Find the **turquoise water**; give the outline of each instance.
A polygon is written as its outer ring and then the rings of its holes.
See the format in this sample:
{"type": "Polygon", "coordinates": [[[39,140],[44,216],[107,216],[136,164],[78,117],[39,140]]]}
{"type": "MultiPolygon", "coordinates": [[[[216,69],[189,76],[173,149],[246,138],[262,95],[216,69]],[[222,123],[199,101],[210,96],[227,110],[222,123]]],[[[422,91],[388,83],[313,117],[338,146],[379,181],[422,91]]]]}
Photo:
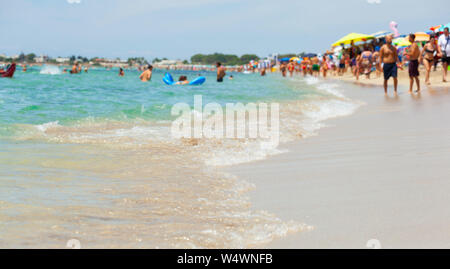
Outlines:
{"type": "MultiPolygon", "coordinates": [[[[193,105],[195,95],[202,95],[203,104],[214,102],[223,105],[227,103],[278,102],[280,107],[280,125],[279,136],[282,143],[306,137],[316,133],[326,119],[351,114],[358,106],[341,94],[339,84],[322,81],[309,77],[282,78],[278,73],[262,77],[257,74],[233,74],[235,79],[216,84],[214,72],[200,72],[208,79],[203,86],[167,86],[161,81],[165,71],[155,70],[151,83],[139,82],[137,71],[126,71],[125,77],[119,77],[117,70],[93,69],[78,75],[61,74],[61,70],[54,67],[32,67],[25,74],[18,70],[13,79],[0,79],[0,247],[48,248],[63,248],[69,239],[78,239],[84,248],[228,248],[259,247],[275,238],[304,230],[305,224],[278,219],[274,214],[252,210],[246,193],[256,187],[221,171],[221,166],[264,159],[283,152],[277,148],[263,147],[260,139],[176,139],[171,137],[171,105],[182,102],[193,105]]],[[[186,75],[190,78],[198,77],[198,72],[172,71],[173,76],[186,75]]]]}
{"type": "Polygon", "coordinates": [[[26,73],[18,71],[13,79],[1,79],[0,84],[0,124],[12,124],[16,123],[31,124],[40,124],[57,121],[61,124],[69,124],[81,119],[88,117],[119,120],[130,120],[138,118],[149,120],[171,120],[170,112],[171,106],[176,103],[181,102],[192,104],[194,94],[202,94],[204,103],[215,102],[222,104],[241,102],[245,103],[260,101],[278,101],[298,99],[309,92],[305,91],[294,91],[284,84],[278,76],[269,78],[261,78],[256,75],[234,75],[234,80],[228,80],[222,84],[215,83],[215,74],[211,72],[172,71],[173,76],[177,77],[182,74],[187,75],[188,79],[197,77],[200,73],[208,79],[203,86],[169,86],[162,83],[163,71],[155,71],[151,83],[141,83],[138,78],[140,73],[136,71],[126,71],[126,77],[118,77],[118,70],[90,69],[88,73],[73,75],[68,74],[50,75],[40,74],[40,67],[33,67],[26,73]]]}

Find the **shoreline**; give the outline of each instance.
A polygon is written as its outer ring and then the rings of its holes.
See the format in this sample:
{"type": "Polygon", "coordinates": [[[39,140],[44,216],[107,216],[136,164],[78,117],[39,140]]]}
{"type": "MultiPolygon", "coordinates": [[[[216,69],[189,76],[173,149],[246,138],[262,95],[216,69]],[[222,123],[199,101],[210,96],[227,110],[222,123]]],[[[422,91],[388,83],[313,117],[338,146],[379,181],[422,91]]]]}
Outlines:
{"type": "Polygon", "coordinates": [[[300,232],[271,242],[264,248],[365,248],[368,241],[372,239],[379,240],[383,248],[450,248],[450,238],[445,238],[447,228],[450,224],[450,214],[444,206],[450,202],[450,197],[444,192],[450,185],[445,179],[450,175],[450,170],[445,161],[450,158],[450,143],[447,138],[450,133],[450,128],[443,124],[449,116],[450,108],[445,106],[450,100],[450,89],[446,87],[426,90],[420,94],[408,95],[408,87],[399,83],[399,97],[383,96],[383,87],[366,84],[355,86],[351,83],[335,81],[345,88],[344,95],[354,100],[360,100],[366,103],[350,116],[325,120],[326,127],[318,131],[318,135],[280,146],[290,151],[286,153],[270,157],[265,160],[228,167],[225,171],[255,185],[256,189],[249,194],[254,208],[271,212],[284,221],[297,221],[315,227],[312,231],[300,232]]]}

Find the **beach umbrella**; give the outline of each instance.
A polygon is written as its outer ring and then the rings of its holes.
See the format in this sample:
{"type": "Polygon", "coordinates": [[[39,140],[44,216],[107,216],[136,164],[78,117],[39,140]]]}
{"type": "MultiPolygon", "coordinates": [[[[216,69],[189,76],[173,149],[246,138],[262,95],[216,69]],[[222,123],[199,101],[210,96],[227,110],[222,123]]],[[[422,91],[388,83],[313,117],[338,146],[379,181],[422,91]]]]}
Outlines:
{"type": "Polygon", "coordinates": [[[289,62],[290,58],[287,57],[285,58],[280,59],[280,62],[289,62]]]}
{"type": "Polygon", "coordinates": [[[423,32],[416,32],[415,35],[416,36],[415,41],[418,42],[425,41],[429,41],[430,37],[431,36],[423,32]]]}
{"type": "Polygon", "coordinates": [[[439,29],[443,26],[441,25],[436,25],[438,26],[433,26],[428,29],[436,33],[437,32],[439,32],[439,29]]]}
{"type": "Polygon", "coordinates": [[[334,43],[333,43],[332,47],[341,46],[339,45],[345,44],[343,45],[350,44],[352,42],[356,43],[357,42],[366,41],[372,39],[374,39],[374,37],[370,35],[361,34],[357,33],[351,33],[343,37],[334,43]]]}
{"type": "Polygon", "coordinates": [[[443,32],[445,28],[450,28],[450,23],[445,24],[447,25],[443,25],[439,28],[439,32],[443,32]]]}
{"type": "Polygon", "coordinates": [[[392,34],[391,32],[387,31],[379,31],[370,35],[377,39],[386,37],[387,36],[392,34]]]}
{"type": "Polygon", "coordinates": [[[398,47],[406,47],[411,45],[411,44],[407,39],[403,38],[397,38],[393,40],[393,44],[397,46],[398,47]]]}
{"type": "Polygon", "coordinates": [[[290,58],[290,61],[297,61],[300,59],[297,57],[294,57],[290,58]]]}

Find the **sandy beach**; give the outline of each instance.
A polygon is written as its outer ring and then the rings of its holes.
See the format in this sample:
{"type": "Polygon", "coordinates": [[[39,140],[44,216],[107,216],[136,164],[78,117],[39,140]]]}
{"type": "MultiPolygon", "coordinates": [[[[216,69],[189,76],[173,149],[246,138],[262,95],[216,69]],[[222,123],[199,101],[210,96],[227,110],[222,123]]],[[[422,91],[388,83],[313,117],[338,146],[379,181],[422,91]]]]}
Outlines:
{"type": "MultiPolygon", "coordinates": [[[[448,191],[450,187],[450,168],[448,164],[450,157],[450,129],[448,125],[450,112],[450,90],[448,86],[425,89],[420,95],[409,95],[405,79],[400,79],[399,97],[394,97],[390,88],[390,97],[385,97],[381,86],[358,86],[352,83],[338,81],[345,96],[366,103],[351,116],[326,121],[326,127],[318,131],[318,135],[282,146],[290,152],[261,161],[230,167],[227,171],[256,185],[256,190],[250,194],[254,209],[263,209],[274,213],[283,220],[294,220],[314,226],[313,230],[288,236],[270,243],[266,248],[367,248],[368,240],[377,239],[381,248],[450,248],[450,212],[447,207],[450,202],[448,191]]],[[[360,84],[382,84],[377,80],[367,80],[362,78],[360,84]]],[[[439,78],[442,72],[433,72],[432,84],[439,78]]],[[[340,79],[350,81],[345,77],[340,79]]]]}
{"type": "MultiPolygon", "coordinates": [[[[421,88],[426,89],[441,88],[450,87],[448,82],[444,83],[442,80],[442,66],[438,64],[436,71],[431,70],[430,75],[430,81],[431,85],[426,85],[425,80],[426,71],[423,65],[420,65],[419,69],[420,77],[419,75],[420,80],[421,88]]],[[[358,82],[355,78],[350,72],[350,69],[347,73],[340,77],[329,77],[332,79],[336,79],[361,85],[382,86],[383,84],[383,73],[378,78],[375,72],[371,73],[370,79],[367,79],[365,75],[360,75],[358,82]]],[[[399,85],[402,86],[409,87],[409,82],[408,67],[404,67],[402,71],[399,68],[398,77],[399,85]]],[[[391,78],[388,83],[392,88],[393,82],[391,78]]],[[[414,90],[416,89],[416,85],[414,83],[414,90]]]]}

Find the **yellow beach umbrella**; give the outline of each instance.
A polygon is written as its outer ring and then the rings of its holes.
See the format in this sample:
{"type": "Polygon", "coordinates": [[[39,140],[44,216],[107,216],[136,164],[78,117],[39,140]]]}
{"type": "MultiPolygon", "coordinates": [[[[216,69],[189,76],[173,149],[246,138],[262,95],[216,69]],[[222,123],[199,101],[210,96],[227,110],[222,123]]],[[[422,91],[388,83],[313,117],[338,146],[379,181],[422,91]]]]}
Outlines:
{"type": "Polygon", "coordinates": [[[427,34],[423,32],[417,32],[416,34],[415,32],[416,39],[415,37],[415,41],[419,42],[424,41],[429,41],[430,39],[430,35],[427,34]]]}
{"type": "Polygon", "coordinates": [[[393,40],[393,44],[399,47],[403,47],[410,46],[411,44],[407,39],[403,38],[397,38],[393,40]]]}
{"type": "Polygon", "coordinates": [[[297,61],[301,60],[297,57],[294,57],[290,58],[290,61],[297,61]]]}
{"type": "Polygon", "coordinates": [[[370,35],[361,34],[357,33],[351,33],[343,37],[337,41],[331,46],[333,47],[339,46],[343,44],[345,44],[343,45],[351,44],[352,40],[353,42],[368,41],[366,40],[374,39],[374,37],[370,35]]]}

